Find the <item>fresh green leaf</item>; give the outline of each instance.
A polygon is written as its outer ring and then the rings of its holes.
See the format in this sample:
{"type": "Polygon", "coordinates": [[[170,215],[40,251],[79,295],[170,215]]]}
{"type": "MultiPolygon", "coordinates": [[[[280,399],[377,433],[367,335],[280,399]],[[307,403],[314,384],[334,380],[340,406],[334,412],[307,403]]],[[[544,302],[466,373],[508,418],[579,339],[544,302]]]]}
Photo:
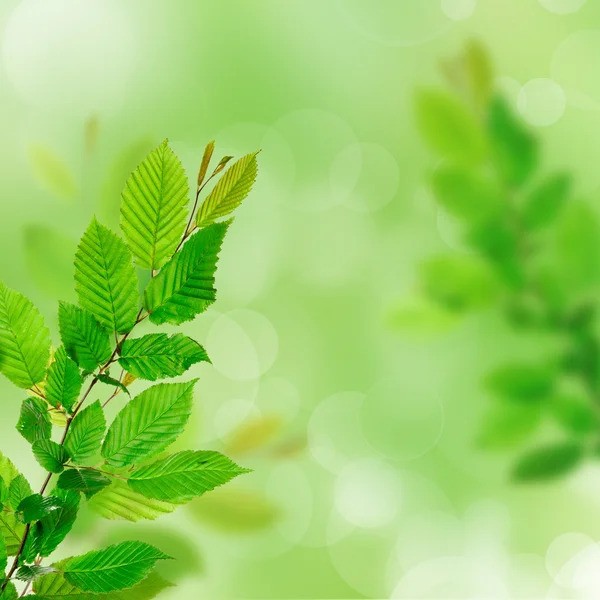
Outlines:
{"type": "Polygon", "coordinates": [[[35,580],[40,577],[56,571],[57,570],[53,567],[38,565],[22,565],[17,571],[15,575],[18,580],[26,582],[30,582],[35,580]]]}
{"type": "Polygon", "coordinates": [[[7,553],[10,557],[16,555],[20,547],[22,538],[25,530],[25,525],[18,520],[13,512],[7,512],[5,509],[0,512],[0,533],[5,542],[7,553]]]}
{"type": "Polygon", "coordinates": [[[122,590],[132,587],[144,579],[150,572],[158,560],[171,558],[149,544],[134,541],[120,543],[99,551],[93,551],[81,556],[70,558],[62,562],[60,568],[65,578],[68,582],[82,590],[97,593],[104,593],[116,590],[122,590]]]}
{"type": "Polygon", "coordinates": [[[8,561],[8,554],[5,540],[3,535],[0,535],[0,573],[1,575],[0,580],[4,579],[4,573],[7,567],[8,561]]]}
{"type": "Polygon", "coordinates": [[[50,438],[52,428],[48,411],[49,409],[47,402],[37,397],[32,397],[23,401],[21,408],[20,417],[16,427],[19,432],[28,442],[33,443],[39,439],[46,439],[50,438]]]}
{"type": "Polygon", "coordinates": [[[197,380],[185,383],[169,384],[158,384],[144,391],[125,406],[117,416],[110,427],[102,448],[102,454],[108,464],[114,467],[121,467],[139,462],[162,451],[182,433],[191,413],[194,386],[197,380]]]}
{"type": "Polygon", "coordinates": [[[97,367],[105,364],[111,356],[111,351],[109,333],[95,318],[92,314],[87,311],[68,303],[60,302],[59,307],[59,321],[61,338],[67,353],[79,366],[88,371],[94,371],[97,367]]]}
{"type": "Polygon", "coordinates": [[[83,382],[78,366],[67,354],[64,346],[62,346],[55,352],[54,361],[48,369],[47,381],[45,390],[47,402],[57,408],[63,407],[70,413],[79,396],[83,382]]]}
{"type": "Polygon", "coordinates": [[[18,387],[28,389],[41,382],[45,378],[46,370],[50,355],[50,334],[44,323],[42,315],[29,300],[17,292],[9,289],[0,281],[0,371],[18,387]]]}
{"type": "Polygon", "coordinates": [[[487,376],[485,381],[487,389],[499,397],[523,403],[537,403],[547,398],[553,391],[555,374],[552,368],[542,365],[532,365],[515,363],[503,365],[495,369],[487,376]]]}
{"type": "Polygon", "coordinates": [[[576,395],[564,394],[558,394],[552,398],[550,407],[553,415],[557,422],[561,424],[567,431],[577,435],[586,435],[596,433],[600,424],[598,414],[589,402],[576,395]]]}
{"type": "Polygon", "coordinates": [[[181,334],[176,334],[170,337],[166,334],[161,334],[151,334],[135,339],[129,339],[124,342],[120,351],[119,363],[125,370],[139,378],[153,381],[167,377],[175,377],[181,375],[194,364],[204,361],[210,361],[202,346],[190,338],[181,334]]]}
{"type": "Polygon", "coordinates": [[[511,112],[509,107],[505,100],[498,96],[490,104],[488,123],[488,128],[491,141],[492,155],[496,165],[505,182],[513,186],[520,186],[533,174],[537,166],[539,157],[537,140],[511,112]]]}
{"type": "Polygon", "coordinates": [[[47,471],[54,473],[61,473],[64,468],[64,464],[69,461],[70,457],[68,453],[63,446],[56,443],[51,440],[43,439],[33,443],[32,448],[34,456],[40,465],[47,471]]]}
{"type": "Polygon", "coordinates": [[[11,460],[0,452],[0,477],[3,479],[4,483],[8,486],[12,480],[18,476],[19,472],[11,460]]]}
{"type": "Polygon", "coordinates": [[[84,464],[95,456],[99,452],[106,428],[106,423],[103,410],[100,401],[96,401],[77,414],[70,426],[66,436],[64,446],[71,458],[74,464],[84,464]]]}
{"type": "Polygon", "coordinates": [[[416,113],[417,123],[425,140],[433,151],[444,157],[452,158],[457,161],[472,164],[479,164],[486,155],[486,145],[483,132],[476,119],[464,104],[451,94],[432,90],[421,90],[416,96],[416,113]]]}
{"type": "Polygon", "coordinates": [[[214,152],[215,144],[214,140],[208,143],[205,149],[199,170],[198,174],[197,183],[198,188],[200,188],[206,176],[207,172],[212,156],[214,152]]]}
{"type": "Polygon", "coordinates": [[[575,442],[564,442],[537,448],[521,457],[513,471],[513,478],[518,481],[523,482],[551,480],[565,475],[574,470],[581,462],[584,456],[583,446],[575,442]]]}
{"type": "Polygon", "coordinates": [[[69,168],[62,157],[57,154],[54,150],[46,146],[39,144],[34,144],[30,146],[28,154],[31,167],[34,174],[44,188],[58,197],[64,199],[71,199],[77,194],[77,189],[74,178],[69,168]]]}
{"type": "Polygon", "coordinates": [[[188,181],[180,161],[172,151],[165,140],[159,147],[152,151],[131,176],[122,195],[121,218],[121,226],[128,244],[135,258],[136,264],[143,268],[155,270],[163,266],[176,249],[184,232],[186,224],[189,189],[188,181]]]}
{"type": "Polygon", "coordinates": [[[537,229],[551,224],[565,204],[568,199],[572,185],[572,179],[570,175],[563,173],[558,173],[548,177],[539,184],[526,198],[522,211],[522,222],[525,227],[531,230],[537,229]]]}
{"type": "Polygon", "coordinates": [[[40,494],[32,494],[22,500],[17,508],[17,512],[20,519],[25,523],[31,523],[39,520],[49,515],[53,512],[64,507],[64,503],[60,498],[53,496],[49,496],[45,497],[40,494]]]}
{"type": "Polygon", "coordinates": [[[120,390],[124,392],[129,396],[131,396],[130,392],[124,384],[120,381],[110,376],[106,373],[101,373],[96,376],[96,379],[104,384],[119,388],[120,390]]]}
{"type": "Polygon", "coordinates": [[[163,515],[171,513],[178,507],[172,502],[164,502],[148,498],[134,491],[122,480],[114,480],[111,484],[93,497],[88,504],[91,510],[109,520],[124,520],[132,522],[137,522],[144,519],[154,520],[163,515]]]}
{"type": "Polygon", "coordinates": [[[198,227],[205,227],[213,223],[218,219],[231,214],[249,194],[256,179],[258,170],[256,151],[241,158],[229,168],[202,204],[198,212],[196,221],[198,227]]]}
{"type": "Polygon", "coordinates": [[[250,471],[240,467],[224,455],[213,451],[185,451],[170,456],[167,458],[137,469],[129,477],[128,484],[135,491],[145,496],[159,500],[175,502],[186,502],[232,480],[236,476],[250,471]]]}
{"type": "Polygon", "coordinates": [[[14,584],[12,581],[9,581],[4,591],[0,595],[0,600],[17,600],[18,596],[18,593],[14,584]]]}
{"type": "Polygon", "coordinates": [[[144,293],[144,306],[150,314],[150,320],[157,325],[165,323],[179,324],[191,320],[198,314],[206,310],[215,300],[214,275],[216,270],[219,252],[229,224],[228,221],[211,225],[195,233],[173,258],[149,284],[144,293]]]}
{"type": "Polygon", "coordinates": [[[81,307],[89,311],[107,328],[118,333],[127,333],[132,329],[137,319],[138,307],[137,277],[126,245],[117,235],[101,224],[94,218],[85,233],[79,245],[75,260],[75,283],[81,307]]]}
{"type": "Polygon", "coordinates": [[[26,478],[22,474],[18,474],[11,482],[9,488],[9,503],[12,509],[16,511],[23,500],[33,494],[32,488],[26,478]]]}
{"type": "Polygon", "coordinates": [[[109,486],[111,482],[109,478],[97,471],[83,468],[84,469],[68,469],[60,475],[57,482],[57,486],[64,490],[70,490],[83,493],[88,500],[103,489],[109,486]]]}
{"type": "Polygon", "coordinates": [[[77,516],[80,501],[80,497],[79,493],[72,491],[67,491],[60,489],[55,489],[51,495],[59,498],[62,502],[62,506],[39,520],[35,525],[32,532],[33,546],[35,553],[45,557],[53,553],[71,530],[77,516]]]}
{"type": "Polygon", "coordinates": [[[452,215],[468,222],[478,222],[491,218],[503,208],[503,199],[497,183],[488,175],[483,174],[476,170],[457,164],[448,163],[441,166],[432,174],[432,187],[438,203],[452,215]]]}

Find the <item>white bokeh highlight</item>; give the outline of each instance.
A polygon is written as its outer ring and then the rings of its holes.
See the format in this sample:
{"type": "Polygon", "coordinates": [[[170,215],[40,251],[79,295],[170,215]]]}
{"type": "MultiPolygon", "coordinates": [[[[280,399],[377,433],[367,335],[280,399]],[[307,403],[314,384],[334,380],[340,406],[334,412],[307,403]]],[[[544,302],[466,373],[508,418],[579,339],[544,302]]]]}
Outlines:
{"type": "Polygon", "coordinates": [[[540,5],[547,10],[553,13],[560,15],[572,14],[578,11],[586,4],[587,0],[539,0],[540,5]]]}
{"type": "Polygon", "coordinates": [[[477,6],[477,0],[441,0],[441,7],[445,15],[455,21],[460,21],[468,19],[474,12],[477,6]]]}
{"type": "Polygon", "coordinates": [[[561,86],[551,79],[541,78],[537,78],[529,81],[523,85],[519,92],[517,107],[519,111],[524,118],[531,124],[538,127],[544,127],[552,125],[558,121],[564,114],[566,106],[566,96],[561,86]]]}

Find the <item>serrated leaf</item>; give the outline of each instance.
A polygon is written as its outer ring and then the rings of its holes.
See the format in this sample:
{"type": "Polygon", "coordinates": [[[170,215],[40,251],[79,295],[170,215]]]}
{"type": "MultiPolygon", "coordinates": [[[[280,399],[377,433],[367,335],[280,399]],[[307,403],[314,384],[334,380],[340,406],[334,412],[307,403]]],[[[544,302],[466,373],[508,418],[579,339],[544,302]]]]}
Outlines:
{"type": "Polygon", "coordinates": [[[501,175],[507,184],[518,186],[523,184],[533,173],[537,167],[539,156],[537,139],[525,128],[523,123],[513,114],[505,100],[497,96],[490,104],[488,122],[488,129],[491,140],[492,156],[501,175]]]}
{"type": "Polygon", "coordinates": [[[64,490],[70,490],[83,493],[88,500],[103,489],[107,487],[111,484],[111,480],[101,473],[92,469],[68,469],[59,476],[57,483],[57,487],[64,490]]]}
{"type": "Polygon", "coordinates": [[[18,580],[26,582],[30,582],[44,575],[55,572],[56,570],[54,567],[38,565],[22,565],[17,571],[15,576],[18,580]]]}
{"type": "Polygon", "coordinates": [[[182,433],[191,413],[193,398],[193,389],[197,379],[187,383],[167,384],[158,384],[144,391],[125,406],[117,416],[110,427],[102,448],[102,454],[108,464],[114,467],[120,467],[136,463],[162,451],[182,433]]]}
{"type": "Polygon", "coordinates": [[[111,351],[109,333],[96,319],[91,313],[71,304],[60,302],[59,307],[59,321],[61,338],[67,353],[79,366],[88,371],[93,371],[108,361],[111,355],[111,351]]]}
{"type": "Polygon", "coordinates": [[[0,573],[1,575],[0,580],[3,579],[4,573],[7,567],[8,561],[8,554],[5,540],[3,535],[0,535],[0,573]]]}
{"type": "Polygon", "coordinates": [[[15,291],[8,288],[0,281],[0,371],[18,387],[28,389],[41,382],[45,378],[46,368],[50,355],[50,333],[44,323],[42,315],[27,298],[15,291]]]}
{"type": "Polygon", "coordinates": [[[61,157],[52,149],[46,146],[39,144],[34,144],[30,146],[28,154],[31,167],[34,174],[41,184],[50,192],[63,199],[69,199],[74,197],[77,192],[76,184],[70,169],[61,157]]]}
{"type": "Polygon", "coordinates": [[[0,452],[0,476],[3,480],[7,487],[13,479],[19,475],[19,472],[13,463],[10,459],[0,452]]]}
{"type": "Polygon", "coordinates": [[[96,376],[97,380],[105,384],[118,388],[129,396],[131,396],[130,392],[124,384],[120,381],[110,376],[106,373],[101,373],[96,376]]]}
{"type": "Polygon", "coordinates": [[[94,218],[82,238],[75,259],[75,285],[81,307],[89,311],[107,328],[118,333],[127,333],[132,329],[136,321],[138,310],[137,278],[129,251],[124,241],[94,218]]]}
{"type": "Polygon", "coordinates": [[[54,511],[63,508],[64,504],[60,498],[53,496],[49,496],[45,497],[40,494],[32,494],[21,501],[17,508],[17,512],[20,519],[25,523],[31,523],[48,516],[54,511]]]}
{"type": "Polygon", "coordinates": [[[189,369],[192,365],[209,359],[203,347],[192,339],[182,334],[176,334],[170,337],[166,334],[151,334],[135,339],[128,339],[121,346],[119,364],[130,373],[139,378],[154,381],[162,378],[179,376],[189,369]]]}
{"type": "Polygon", "coordinates": [[[64,346],[62,346],[55,352],[54,361],[48,369],[47,380],[45,389],[47,402],[57,408],[63,407],[70,413],[79,396],[83,382],[79,369],[76,363],[68,356],[64,346]]]}
{"type": "Polygon", "coordinates": [[[443,156],[465,163],[480,163],[486,154],[486,145],[484,135],[474,115],[454,96],[445,92],[430,90],[422,90],[417,94],[416,103],[417,123],[422,134],[431,149],[443,156]]]}
{"type": "Polygon", "coordinates": [[[0,511],[0,531],[5,543],[8,556],[14,556],[18,552],[25,529],[25,525],[16,519],[15,513],[4,511],[0,511]]]}
{"type": "Polygon", "coordinates": [[[32,534],[34,553],[44,557],[49,556],[67,536],[76,520],[80,501],[80,497],[79,493],[72,491],[66,491],[59,489],[55,489],[52,494],[62,500],[63,505],[38,521],[35,525],[32,534]]]}
{"type": "Polygon", "coordinates": [[[143,268],[154,270],[161,268],[175,250],[183,235],[186,224],[189,189],[188,181],[180,161],[172,151],[165,140],[160,146],[151,152],[130,177],[122,195],[121,218],[121,226],[128,244],[134,256],[136,264],[143,268]]]}
{"type": "Polygon", "coordinates": [[[581,462],[584,456],[584,448],[576,442],[564,442],[540,447],[531,451],[520,458],[512,473],[514,480],[522,482],[551,480],[565,475],[574,470],[581,462]]]}
{"type": "Polygon", "coordinates": [[[195,233],[175,256],[147,286],[144,296],[144,307],[150,314],[150,320],[157,325],[165,323],[179,324],[192,319],[198,314],[204,311],[215,301],[216,293],[214,286],[214,278],[220,249],[229,224],[225,222],[211,225],[195,233]]]}
{"type": "Polygon", "coordinates": [[[21,502],[26,498],[32,495],[33,491],[28,481],[22,474],[18,474],[11,482],[9,488],[9,503],[11,508],[16,511],[21,502]]]}
{"type": "Polygon", "coordinates": [[[69,461],[70,457],[68,453],[63,446],[56,443],[51,440],[43,439],[33,443],[32,448],[34,456],[42,468],[52,473],[61,473],[64,468],[64,464],[69,461]]]}
{"type": "Polygon", "coordinates": [[[144,519],[154,520],[163,515],[172,513],[178,506],[171,502],[164,502],[148,498],[132,490],[124,480],[114,480],[109,487],[105,488],[91,499],[88,505],[94,512],[109,520],[124,520],[132,522],[137,522],[144,519]]]}
{"type": "Polygon", "coordinates": [[[258,170],[256,151],[241,158],[229,168],[205,200],[199,209],[196,221],[198,227],[205,227],[213,223],[218,219],[226,216],[233,212],[249,194],[256,179],[258,170]]]}
{"type": "Polygon", "coordinates": [[[177,502],[186,502],[232,480],[236,476],[250,471],[240,467],[227,457],[217,452],[211,451],[185,451],[173,455],[167,458],[137,469],[129,477],[128,484],[135,491],[145,496],[159,500],[177,502]]]}
{"type": "Polygon", "coordinates": [[[134,586],[148,575],[158,560],[171,558],[150,545],[140,542],[123,542],[98,551],[93,551],[81,556],[69,558],[61,563],[60,568],[65,578],[68,582],[82,590],[97,593],[104,593],[116,590],[123,590],[134,586]]]}
{"type": "Polygon", "coordinates": [[[74,464],[84,464],[95,456],[99,452],[106,428],[106,423],[103,410],[100,401],[96,401],[81,411],[74,418],[68,430],[64,445],[74,464]]]}
{"type": "Polygon", "coordinates": [[[16,427],[19,432],[28,442],[33,443],[39,439],[46,439],[50,438],[52,427],[48,411],[49,407],[46,401],[36,397],[32,397],[23,401],[20,414],[19,420],[16,427]]]}

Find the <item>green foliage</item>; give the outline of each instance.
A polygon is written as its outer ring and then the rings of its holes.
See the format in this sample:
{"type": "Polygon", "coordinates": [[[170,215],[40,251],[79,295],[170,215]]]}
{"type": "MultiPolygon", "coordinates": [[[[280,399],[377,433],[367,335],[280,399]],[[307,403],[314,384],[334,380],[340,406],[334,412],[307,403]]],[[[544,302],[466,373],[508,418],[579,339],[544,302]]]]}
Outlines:
{"type": "Polygon", "coordinates": [[[425,301],[434,304],[440,310],[466,315],[482,309],[495,309],[515,335],[532,334],[544,340],[535,362],[507,357],[485,374],[482,384],[494,401],[485,414],[477,444],[491,450],[529,447],[513,469],[514,480],[529,481],[555,478],[570,473],[586,459],[594,457],[600,423],[600,332],[596,300],[600,282],[600,255],[597,248],[600,237],[600,220],[592,204],[582,199],[574,201],[572,176],[561,170],[548,170],[542,162],[539,141],[513,110],[510,104],[493,90],[489,59],[481,45],[472,43],[454,60],[443,63],[443,72],[453,91],[430,91],[419,94],[416,114],[425,141],[441,162],[431,175],[431,188],[440,207],[455,219],[465,251],[449,253],[425,260],[420,272],[420,289],[425,301]]]}
{"type": "MultiPolygon", "coordinates": [[[[134,328],[147,318],[157,325],[165,323],[179,324],[194,318],[216,300],[215,274],[219,252],[230,222],[214,222],[232,212],[250,192],[257,173],[256,153],[246,155],[225,172],[203,203],[199,198],[206,184],[223,172],[231,157],[224,157],[207,178],[215,142],[207,146],[198,177],[196,201],[187,221],[189,186],[179,160],[165,142],[145,158],[128,180],[122,197],[121,224],[126,241],[93,218],[79,244],[74,258],[77,305],[59,302],[58,317],[61,343],[52,357],[50,334],[39,311],[23,296],[0,283],[0,372],[30,395],[22,402],[17,430],[30,445],[34,457],[47,474],[37,494],[9,459],[0,454],[0,571],[0,600],[14,600],[18,595],[13,580],[32,583],[36,598],[63,600],[149,600],[170,584],[151,572],[156,562],[170,557],[147,543],[130,541],[61,561],[50,566],[41,563],[61,545],[76,521],[83,497],[91,509],[108,519],[138,520],[154,519],[248,471],[218,452],[188,450],[148,463],[181,435],[191,415],[196,381],[154,384],[122,407],[108,428],[103,406],[129,390],[136,378],[152,381],[180,376],[196,363],[210,361],[202,345],[181,333],[153,333],[129,339],[134,328]],[[99,382],[115,389],[104,402],[95,398],[85,405],[99,382]],[[110,374],[116,363],[124,369],[118,378],[110,374]],[[61,436],[52,436],[52,426],[63,428],[61,436]],[[151,272],[137,275],[134,264],[151,272]],[[148,282],[140,296],[139,281],[148,282]],[[17,557],[9,569],[7,556],[17,557]]],[[[90,130],[88,143],[93,145],[94,132],[90,130]]]]}
{"type": "Polygon", "coordinates": [[[121,347],[119,363],[123,368],[136,377],[152,381],[168,377],[175,377],[181,375],[194,364],[205,361],[209,361],[208,355],[202,346],[190,338],[181,334],[176,334],[170,337],[165,334],[150,334],[141,338],[126,340],[121,347]]]}

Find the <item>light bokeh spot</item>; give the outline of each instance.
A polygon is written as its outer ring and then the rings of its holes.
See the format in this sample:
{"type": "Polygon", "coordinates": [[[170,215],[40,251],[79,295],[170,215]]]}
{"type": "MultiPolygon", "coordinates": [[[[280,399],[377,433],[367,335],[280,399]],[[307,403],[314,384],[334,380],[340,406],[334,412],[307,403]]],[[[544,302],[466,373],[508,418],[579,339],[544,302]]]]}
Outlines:
{"type": "Polygon", "coordinates": [[[441,6],[444,13],[451,19],[455,21],[461,21],[469,18],[474,12],[477,6],[477,0],[441,0],[441,6]]]}
{"type": "Polygon", "coordinates": [[[574,13],[581,9],[588,0],[539,0],[542,7],[553,13],[561,15],[574,13]]]}
{"type": "Polygon", "coordinates": [[[561,118],[565,111],[566,105],[566,96],[561,86],[551,79],[539,78],[531,80],[524,85],[520,90],[518,98],[518,109],[525,119],[531,124],[538,127],[542,127],[549,126],[557,122],[561,118]]]}

